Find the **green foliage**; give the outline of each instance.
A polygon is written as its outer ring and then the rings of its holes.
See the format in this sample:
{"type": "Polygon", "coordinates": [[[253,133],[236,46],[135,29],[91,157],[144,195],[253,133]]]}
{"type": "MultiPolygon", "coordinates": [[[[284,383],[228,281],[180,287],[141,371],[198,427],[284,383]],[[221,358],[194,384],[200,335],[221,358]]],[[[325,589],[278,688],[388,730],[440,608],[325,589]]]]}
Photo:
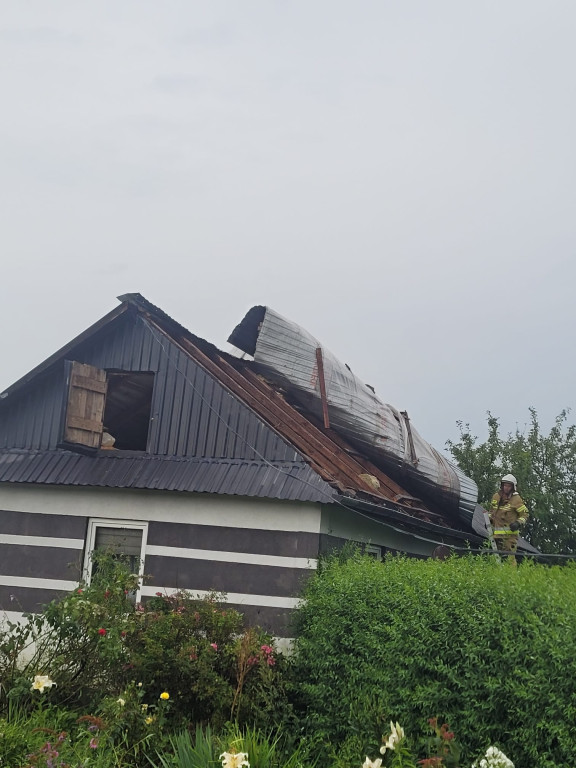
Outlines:
{"type": "Polygon", "coordinates": [[[134,754],[153,738],[159,738],[166,724],[173,728],[192,723],[211,724],[221,728],[228,720],[269,726],[275,717],[285,720],[291,716],[282,680],[285,660],[276,654],[270,637],[258,628],[244,629],[242,615],[222,605],[222,597],[215,594],[204,600],[184,592],[170,596],[158,594],[145,605],[134,606],[131,601],[138,580],[120,560],[106,556],[99,560],[91,586],[83,585],[62,599],[49,604],[43,614],[27,615],[24,623],[9,623],[6,631],[0,633],[0,716],[11,702],[30,714],[38,706],[68,707],[82,714],[97,715],[105,723],[107,738],[134,754]]]}
{"type": "Polygon", "coordinates": [[[325,562],[321,573],[308,582],[304,604],[298,611],[298,634],[293,662],[294,691],[301,728],[313,744],[331,744],[335,754],[354,737],[356,754],[377,755],[380,737],[390,720],[401,722],[408,739],[421,732],[423,724],[433,715],[441,722],[456,723],[462,743],[464,765],[495,743],[522,765],[554,766],[573,765],[576,759],[576,692],[573,682],[576,672],[576,567],[549,567],[525,563],[517,568],[472,556],[444,561],[389,558],[383,564],[362,556],[343,562],[325,562]]]}
{"type": "Polygon", "coordinates": [[[129,594],[136,586],[138,577],[130,573],[122,564],[102,558],[99,564],[99,575],[90,586],[82,585],[62,599],[49,603],[42,614],[25,614],[25,621],[20,623],[7,622],[5,631],[0,633],[0,708],[8,697],[29,708],[39,699],[47,699],[54,705],[92,706],[97,703],[103,691],[114,691],[118,683],[119,673],[128,661],[124,640],[133,616],[133,607],[129,601],[129,594]],[[49,675],[56,685],[47,691],[31,691],[31,684],[36,675],[49,675]]]}
{"type": "MultiPolygon", "coordinates": [[[[209,728],[204,729],[197,727],[194,736],[188,731],[181,732],[170,738],[170,748],[158,753],[157,760],[149,759],[155,768],[204,768],[220,766],[220,756],[226,752],[235,754],[246,753],[251,768],[301,768],[307,758],[302,745],[290,749],[284,735],[277,731],[264,731],[249,727],[242,729],[232,723],[220,733],[216,733],[209,728]]],[[[314,768],[312,763],[307,763],[310,768],[314,768]]]]}
{"type": "Polygon", "coordinates": [[[163,690],[169,692],[173,715],[187,722],[207,723],[220,727],[231,718],[243,723],[264,724],[287,707],[282,691],[282,671],[285,663],[283,658],[276,655],[269,636],[257,628],[243,629],[241,613],[222,606],[219,595],[200,600],[185,592],[169,596],[159,594],[136,613],[124,640],[128,662],[123,677],[140,681],[145,689],[157,698],[163,690]]]}
{"type": "Polygon", "coordinates": [[[103,721],[98,718],[87,716],[78,718],[73,711],[54,707],[43,701],[31,713],[14,704],[9,707],[4,720],[0,719],[0,765],[10,768],[69,768],[79,766],[90,768],[112,768],[143,764],[135,761],[136,751],[115,743],[103,721]]]}
{"type": "Polygon", "coordinates": [[[150,763],[157,768],[203,768],[216,765],[219,752],[219,746],[216,741],[209,726],[204,729],[197,725],[194,738],[188,730],[180,732],[170,738],[170,748],[158,754],[156,760],[150,757],[150,763]]]}
{"type": "Polygon", "coordinates": [[[531,407],[529,425],[525,430],[518,429],[504,438],[500,433],[500,426],[497,418],[488,412],[488,438],[482,443],[470,431],[469,425],[458,422],[461,437],[457,442],[447,441],[447,447],[459,467],[478,484],[480,504],[488,504],[503,475],[511,471],[517,478],[521,494],[532,515],[523,534],[533,545],[548,553],[576,554],[576,425],[567,425],[568,412],[564,410],[557,417],[548,435],[542,432],[536,410],[531,407]]]}

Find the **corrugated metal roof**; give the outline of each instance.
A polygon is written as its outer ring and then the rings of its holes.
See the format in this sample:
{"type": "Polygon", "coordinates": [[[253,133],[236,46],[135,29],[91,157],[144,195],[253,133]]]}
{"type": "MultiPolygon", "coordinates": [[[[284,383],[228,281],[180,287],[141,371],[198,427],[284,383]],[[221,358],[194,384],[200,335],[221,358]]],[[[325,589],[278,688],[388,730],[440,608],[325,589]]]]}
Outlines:
{"type": "Polygon", "coordinates": [[[432,503],[460,514],[465,523],[470,523],[477,498],[477,484],[420,436],[405,411],[400,411],[383,400],[317,339],[299,325],[287,319],[269,307],[256,306],[251,309],[229,337],[229,342],[253,356],[256,370],[302,405],[306,411],[315,415],[358,448],[361,453],[372,458],[375,463],[394,478],[406,484],[432,503]]]}
{"type": "MultiPolygon", "coordinates": [[[[94,333],[119,323],[121,313],[126,319],[135,315],[151,329],[157,341],[167,340],[265,423],[296,452],[291,456],[276,456],[277,461],[266,462],[258,459],[269,452],[268,445],[253,451],[254,457],[221,459],[176,457],[170,454],[169,446],[151,455],[128,456],[124,451],[121,459],[110,456],[87,457],[60,450],[32,451],[14,451],[9,442],[0,457],[5,467],[23,462],[12,482],[154,488],[237,494],[303,500],[327,501],[334,491],[371,500],[384,506],[397,505],[414,517],[451,527],[450,519],[440,510],[431,510],[381,470],[340,435],[324,427],[308,412],[303,413],[287,402],[280,390],[258,375],[250,361],[240,360],[219,350],[211,344],[195,336],[139,294],[128,294],[121,297],[123,309],[131,308],[132,312],[113,312],[91,327],[94,333]],[[280,467],[289,468],[289,474],[279,471],[280,467]]],[[[76,345],[72,342],[35,369],[37,375],[56,365],[59,360],[74,353],[76,345]]],[[[255,431],[237,425],[236,429],[224,420],[231,436],[254,446],[255,431]]],[[[30,374],[5,391],[0,407],[10,407],[8,400],[17,391],[32,385],[34,377],[30,374]]],[[[216,400],[208,406],[215,419],[221,408],[216,400]]],[[[90,336],[90,329],[75,340],[84,344],[90,336]]],[[[200,419],[194,428],[200,433],[207,426],[200,419]]],[[[162,345],[155,344],[156,352],[162,357],[162,345]]],[[[11,481],[9,476],[1,473],[0,480],[11,481]]],[[[172,360],[171,364],[180,370],[185,368],[172,360]]],[[[173,349],[163,356],[172,358],[173,349]]]]}
{"type": "Polygon", "coordinates": [[[333,501],[334,489],[320,478],[306,462],[269,462],[219,459],[201,459],[120,454],[112,452],[89,456],[65,450],[45,451],[15,450],[0,452],[0,482],[165,490],[247,496],[299,501],[326,502],[333,501]]]}

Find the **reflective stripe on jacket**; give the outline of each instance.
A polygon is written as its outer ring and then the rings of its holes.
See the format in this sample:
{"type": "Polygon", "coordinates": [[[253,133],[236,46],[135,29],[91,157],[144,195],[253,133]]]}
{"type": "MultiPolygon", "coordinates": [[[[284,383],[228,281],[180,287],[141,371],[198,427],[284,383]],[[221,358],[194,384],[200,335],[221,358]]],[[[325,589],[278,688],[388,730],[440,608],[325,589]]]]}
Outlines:
{"type": "Polygon", "coordinates": [[[501,536],[518,535],[518,531],[511,531],[509,525],[514,522],[518,522],[521,526],[525,524],[528,518],[529,514],[528,510],[521,497],[517,492],[513,492],[509,498],[501,498],[500,493],[498,492],[494,494],[491,503],[491,510],[490,514],[495,536],[501,536]]]}

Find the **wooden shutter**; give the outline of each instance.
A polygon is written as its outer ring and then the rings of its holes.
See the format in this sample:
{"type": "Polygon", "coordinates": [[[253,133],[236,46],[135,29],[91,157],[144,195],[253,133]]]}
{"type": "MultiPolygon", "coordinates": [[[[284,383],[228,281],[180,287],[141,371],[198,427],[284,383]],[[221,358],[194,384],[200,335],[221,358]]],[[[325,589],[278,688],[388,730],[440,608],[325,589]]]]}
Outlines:
{"type": "Polygon", "coordinates": [[[97,450],[100,446],[103,428],[103,419],[107,387],[106,372],[93,366],[72,361],[67,361],[68,394],[63,437],[64,443],[83,446],[97,450]]]}

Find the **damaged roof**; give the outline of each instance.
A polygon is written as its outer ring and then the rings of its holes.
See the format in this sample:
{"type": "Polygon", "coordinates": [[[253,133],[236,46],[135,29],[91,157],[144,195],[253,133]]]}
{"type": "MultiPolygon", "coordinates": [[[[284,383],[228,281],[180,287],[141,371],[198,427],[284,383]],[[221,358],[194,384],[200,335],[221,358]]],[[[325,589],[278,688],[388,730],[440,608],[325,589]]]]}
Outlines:
{"type": "Polygon", "coordinates": [[[14,395],[72,354],[75,348],[128,311],[135,311],[158,333],[163,335],[296,449],[305,461],[275,465],[265,460],[252,462],[149,455],[105,455],[103,451],[92,457],[81,456],[70,451],[35,451],[3,450],[0,462],[0,482],[41,482],[51,484],[101,485],[249,495],[336,503],[342,497],[365,499],[384,508],[395,509],[415,519],[449,528],[454,528],[454,521],[437,509],[432,509],[397,483],[340,435],[325,427],[312,415],[297,408],[278,387],[256,372],[252,361],[239,359],[222,351],[189,331],[139,294],[131,293],[119,297],[120,305],[0,395],[0,408],[9,406],[14,395]]]}

